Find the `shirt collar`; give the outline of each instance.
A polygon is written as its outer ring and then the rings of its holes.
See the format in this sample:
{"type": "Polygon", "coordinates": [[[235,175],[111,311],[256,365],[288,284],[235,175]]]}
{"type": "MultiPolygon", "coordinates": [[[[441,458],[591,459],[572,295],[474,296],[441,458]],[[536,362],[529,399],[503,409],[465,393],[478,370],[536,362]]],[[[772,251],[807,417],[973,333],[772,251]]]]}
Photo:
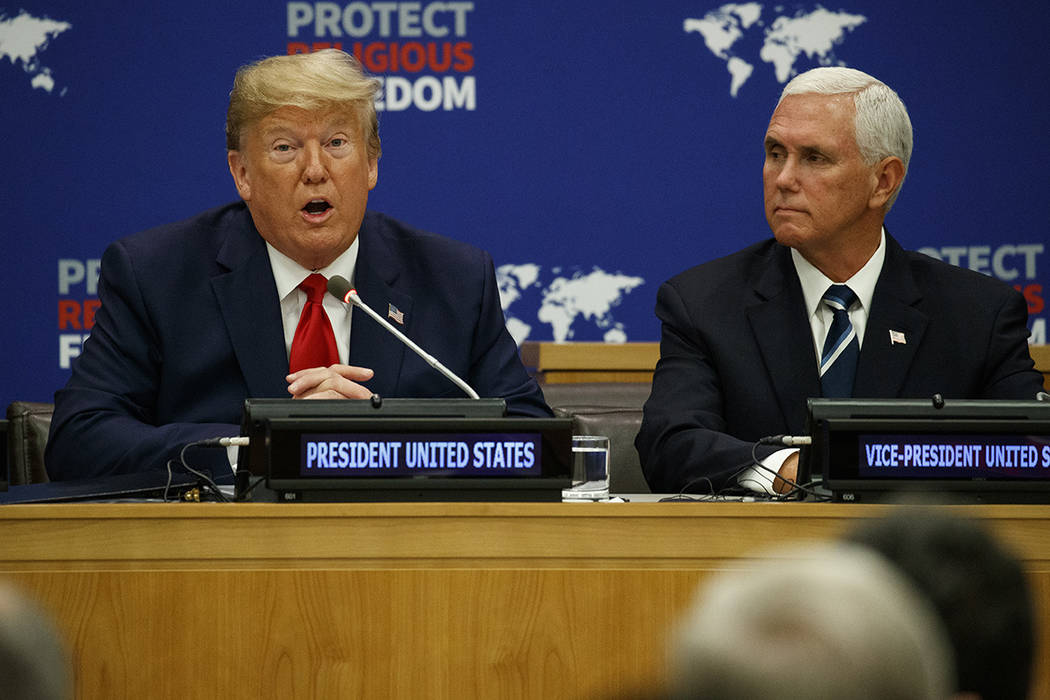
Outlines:
{"type": "MultiPolygon", "coordinates": [[[[856,295],[865,313],[869,313],[875,288],[885,259],[886,249],[886,238],[884,227],[880,233],[880,244],[874,253],[860,270],[842,284],[848,285],[856,295]]],[[[791,256],[802,287],[808,318],[819,311],[823,295],[829,286],[835,283],[824,275],[821,271],[804,258],[798,251],[792,248],[791,256]]]]}
{"type": "MultiPolygon", "coordinates": [[[[315,271],[307,269],[279,251],[267,242],[267,248],[279,299],[284,299],[298,288],[299,284],[311,273],[315,271]]],[[[357,235],[349,248],[340,255],[329,265],[316,271],[320,273],[330,280],[333,275],[340,275],[353,284],[360,237],[357,235]]]]}

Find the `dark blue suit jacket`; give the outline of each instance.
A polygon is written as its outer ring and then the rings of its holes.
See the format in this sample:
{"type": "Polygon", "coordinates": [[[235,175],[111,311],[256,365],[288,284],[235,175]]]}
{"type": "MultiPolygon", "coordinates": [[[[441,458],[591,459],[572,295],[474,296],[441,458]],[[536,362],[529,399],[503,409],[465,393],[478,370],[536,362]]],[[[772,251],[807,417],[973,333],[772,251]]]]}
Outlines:
{"type": "MultiPolygon", "coordinates": [[[[764,436],[802,433],[805,427],[807,398],[821,395],[815,351],[801,288],[788,249],[771,239],[726,257],[690,269],[664,283],[658,291],[656,312],[662,323],[661,354],[636,444],[648,483],[654,492],[676,492],[700,476],[712,480],[694,484],[690,490],[701,491],[720,487],[739,468],[750,463],[753,442],[764,436]]],[[[1033,399],[1043,384],[1027,349],[1027,306],[1021,294],[1003,282],[905,250],[887,234],[886,259],[874,292],[855,381],[854,396],[868,398],[925,397],[1033,399]],[[906,343],[890,343],[890,331],[903,333],[906,343]]],[[[763,447],[758,454],[764,456],[775,449],[763,447]]]]}
{"type": "MultiPolygon", "coordinates": [[[[288,368],[279,301],[266,248],[244,204],[239,202],[202,213],[193,219],[132,235],[109,246],[102,258],[99,292],[101,307],[67,386],[57,393],[46,459],[48,473],[55,480],[163,468],[185,443],[204,438],[238,434],[245,397],[289,398],[285,378],[288,368]]],[[[368,212],[362,225],[355,283],[361,299],[384,315],[390,303],[405,314],[403,331],[485,397],[504,397],[510,414],[550,416],[539,387],[522,366],[515,343],[506,330],[491,258],[474,246],[412,229],[378,213],[368,212]]],[[[383,397],[462,397],[464,393],[358,309],[353,309],[349,364],[372,368],[375,377],[364,384],[383,397]]],[[[216,473],[229,472],[224,450],[197,450],[192,459],[216,473]]]]}

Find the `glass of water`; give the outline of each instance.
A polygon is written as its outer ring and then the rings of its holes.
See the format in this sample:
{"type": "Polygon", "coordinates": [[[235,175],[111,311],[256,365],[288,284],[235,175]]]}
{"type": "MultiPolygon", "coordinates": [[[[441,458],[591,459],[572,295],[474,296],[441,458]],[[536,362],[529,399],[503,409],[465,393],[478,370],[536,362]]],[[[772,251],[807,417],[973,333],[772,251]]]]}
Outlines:
{"type": "Polygon", "coordinates": [[[610,451],[609,438],[605,436],[591,436],[583,435],[572,437],[572,458],[573,463],[572,484],[570,488],[563,491],[563,500],[603,500],[609,498],[609,474],[608,470],[610,451]]]}

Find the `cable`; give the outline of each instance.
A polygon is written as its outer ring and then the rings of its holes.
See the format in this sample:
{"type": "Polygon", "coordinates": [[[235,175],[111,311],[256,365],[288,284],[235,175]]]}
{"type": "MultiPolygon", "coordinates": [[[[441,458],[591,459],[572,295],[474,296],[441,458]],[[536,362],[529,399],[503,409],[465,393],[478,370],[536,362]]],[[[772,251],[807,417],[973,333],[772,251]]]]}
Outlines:
{"type": "Polygon", "coordinates": [[[774,478],[773,483],[778,479],[793,487],[785,494],[771,494],[772,500],[790,500],[794,497],[801,498],[804,494],[818,500],[827,500],[826,497],[810,488],[812,481],[804,485],[779,475],[778,472],[760,462],[757,457],[757,446],[764,444],[776,444],[787,445],[786,439],[803,440],[807,442],[796,442],[792,444],[811,444],[811,438],[804,436],[796,436],[779,435],[762,438],[754,443],[752,447],[752,454],[753,466],[772,474],[774,478]]]}
{"type": "MultiPolygon", "coordinates": [[[[734,484],[739,485],[735,480],[739,475],[752,466],[751,461],[735,468],[729,476],[727,486],[717,490],[714,487],[713,481],[707,476],[702,475],[691,480],[681,487],[678,493],[672,496],[660,499],[660,502],[687,501],[697,502],[702,501],[713,501],[737,494],[732,493],[734,484]],[[685,492],[699,482],[707,482],[709,492],[697,494],[689,494],[685,492]]],[[[759,498],[770,495],[748,490],[746,495],[759,498]]]]}
{"type": "Polygon", "coordinates": [[[236,501],[243,501],[247,500],[251,493],[261,484],[265,482],[265,476],[255,476],[249,473],[248,476],[248,480],[251,485],[242,492],[238,493],[236,496],[236,501]],[[254,477],[254,483],[250,482],[254,477]]]}
{"type": "Polygon", "coordinates": [[[685,493],[688,489],[699,482],[707,481],[709,494],[699,494],[704,495],[714,496],[715,492],[714,485],[710,478],[706,476],[701,476],[691,480],[685,484],[675,496],[668,499],[660,499],[663,500],[696,500],[685,493]]]}
{"type": "MultiPolygon", "coordinates": [[[[207,491],[220,502],[229,502],[230,500],[215,483],[210,476],[190,466],[186,461],[185,457],[187,450],[193,447],[224,447],[236,444],[236,445],[247,444],[247,438],[233,437],[235,438],[226,437],[222,438],[213,438],[191,442],[184,445],[180,451],[178,462],[186,471],[198,477],[207,491]]],[[[163,500],[167,501],[172,477],[172,464],[175,460],[167,461],[168,480],[164,488],[163,500]]]]}
{"type": "Polygon", "coordinates": [[[812,437],[805,436],[780,434],[761,438],[753,443],[751,453],[751,461],[741,465],[731,472],[726,486],[716,492],[713,482],[706,476],[699,476],[686,483],[677,494],[660,500],[661,502],[682,501],[705,501],[714,500],[727,495],[726,491],[731,491],[734,484],[746,488],[748,482],[755,486],[763,486],[760,482],[750,479],[740,480],[741,475],[750,468],[756,468],[772,474],[774,485],[778,479],[792,487],[787,493],[766,493],[762,491],[750,491],[748,495],[773,501],[800,500],[806,496],[819,501],[830,500],[828,496],[817,492],[813,488],[815,481],[802,484],[779,475],[777,471],[761,463],[757,455],[757,448],[761,445],[800,446],[812,444],[812,437]],[[708,493],[692,495],[684,493],[696,484],[705,481],[708,485],[708,493]]]}

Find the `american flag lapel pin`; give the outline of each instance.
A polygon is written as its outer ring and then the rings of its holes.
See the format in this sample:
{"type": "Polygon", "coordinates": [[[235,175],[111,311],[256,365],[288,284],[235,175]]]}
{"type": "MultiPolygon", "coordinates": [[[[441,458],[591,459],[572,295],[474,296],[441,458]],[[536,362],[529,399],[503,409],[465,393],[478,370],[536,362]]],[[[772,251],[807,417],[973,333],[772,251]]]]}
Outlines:
{"type": "Polygon", "coordinates": [[[895,344],[899,344],[906,345],[906,338],[903,332],[900,331],[890,330],[889,333],[891,345],[895,344]]]}
{"type": "Polygon", "coordinates": [[[388,304],[388,317],[400,325],[404,325],[404,313],[392,304],[388,304]]]}

